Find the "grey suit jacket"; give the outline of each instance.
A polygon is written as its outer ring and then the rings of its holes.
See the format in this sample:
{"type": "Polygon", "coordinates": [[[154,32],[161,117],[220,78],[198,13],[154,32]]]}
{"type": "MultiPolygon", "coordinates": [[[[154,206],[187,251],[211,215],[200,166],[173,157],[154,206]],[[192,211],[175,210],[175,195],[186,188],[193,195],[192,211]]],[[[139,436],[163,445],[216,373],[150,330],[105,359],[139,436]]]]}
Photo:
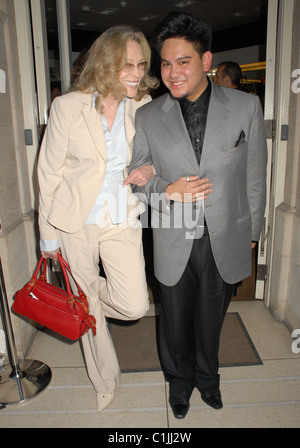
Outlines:
{"type": "Polygon", "coordinates": [[[214,258],[220,274],[227,283],[236,283],[251,274],[251,241],[259,240],[264,218],[266,191],[266,173],[267,151],[263,115],[258,97],[228,88],[222,88],[213,83],[200,166],[198,164],[187,132],[178,101],[167,94],[140,108],[136,114],[136,132],[133,144],[133,155],[130,170],[149,163],[154,165],[156,176],[148,181],[146,186],[134,191],[145,194],[152,208],[152,221],[154,245],[154,262],[155,274],[159,281],[168,286],[176,284],[183,273],[191,252],[199,213],[203,206],[214,258]],[[213,191],[206,200],[199,203],[186,203],[174,202],[173,206],[166,202],[164,193],[167,185],[182,176],[197,175],[201,178],[208,178],[212,185],[213,191]]]}

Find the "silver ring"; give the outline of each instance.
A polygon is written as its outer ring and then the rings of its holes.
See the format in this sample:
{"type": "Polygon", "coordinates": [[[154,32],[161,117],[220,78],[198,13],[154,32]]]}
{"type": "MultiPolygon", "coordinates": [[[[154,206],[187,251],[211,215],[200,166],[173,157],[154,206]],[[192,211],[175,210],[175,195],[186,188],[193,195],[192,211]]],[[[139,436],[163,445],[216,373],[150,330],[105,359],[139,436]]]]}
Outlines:
{"type": "Polygon", "coordinates": [[[187,183],[188,182],[190,181],[190,177],[188,175],[186,178],[187,183]]]}

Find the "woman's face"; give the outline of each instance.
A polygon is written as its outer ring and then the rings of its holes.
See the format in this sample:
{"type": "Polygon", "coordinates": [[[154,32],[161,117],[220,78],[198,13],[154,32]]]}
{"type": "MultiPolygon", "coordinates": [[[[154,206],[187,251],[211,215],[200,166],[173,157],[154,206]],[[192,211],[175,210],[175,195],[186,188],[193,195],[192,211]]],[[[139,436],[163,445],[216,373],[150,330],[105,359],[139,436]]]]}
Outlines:
{"type": "Polygon", "coordinates": [[[138,87],[140,82],[144,75],[147,64],[143,54],[142,49],[139,43],[134,40],[130,40],[127,44],[127,58],[125,67],[121,71],[119,78],[120,83],[125,87],[127,92],[126,96],[130,98],[134,98],[137,94],[138,87]]]}

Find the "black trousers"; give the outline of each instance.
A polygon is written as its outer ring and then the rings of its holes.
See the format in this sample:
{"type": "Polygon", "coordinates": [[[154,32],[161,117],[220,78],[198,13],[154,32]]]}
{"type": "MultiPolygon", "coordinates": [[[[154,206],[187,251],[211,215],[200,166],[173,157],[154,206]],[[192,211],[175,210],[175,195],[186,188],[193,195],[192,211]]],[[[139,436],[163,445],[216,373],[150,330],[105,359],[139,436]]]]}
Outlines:
{"type": "Polygon", "coordinates": [[[176,285],[169,287],[160,283],[160,301],[161,305],[160,320],[160,335],[159,342],[161,363],[167,380],[170,381],[170,394],[188,400],[195,386],[202,392],[206,391],[211,393],[219,391],[218,358],[220,335],[225,315],[236,285],[230,285],[224,282],[220,276],[214,260],[207,229],[202,238],[194,241],[192,251],[186,268],[180,280],[176,285]]]}

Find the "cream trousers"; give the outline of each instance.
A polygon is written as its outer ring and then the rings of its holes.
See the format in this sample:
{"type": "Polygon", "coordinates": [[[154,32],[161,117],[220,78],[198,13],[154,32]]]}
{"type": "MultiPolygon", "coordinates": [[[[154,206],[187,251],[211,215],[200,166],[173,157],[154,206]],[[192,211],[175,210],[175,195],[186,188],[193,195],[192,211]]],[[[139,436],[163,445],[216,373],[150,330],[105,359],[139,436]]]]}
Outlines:
{"type": "Polygon", "coordinates": [[[106,321],[106,317],[124,320],[135,320],[141,318],[149,308],[148,293],[145,272],[145,266],[142,243],[142,229],[138,220],[134,219],[128,227],[113,225],[104,228],[93,225],[86,225],[73,235],[59,231],[58,236],[62,253],[70,267],[75,279],[87,296],[89,301],[90,311],[96,318],[96,337],[91,330],[82,337],[82,343],[85,361],[89,377],[97,393],[105,394],[113,393],[119,381],[120,373],[119,365],[106,321]],[[100,277],[99,272],[99,256],[101,260],[107,278],[100,277]]]}

